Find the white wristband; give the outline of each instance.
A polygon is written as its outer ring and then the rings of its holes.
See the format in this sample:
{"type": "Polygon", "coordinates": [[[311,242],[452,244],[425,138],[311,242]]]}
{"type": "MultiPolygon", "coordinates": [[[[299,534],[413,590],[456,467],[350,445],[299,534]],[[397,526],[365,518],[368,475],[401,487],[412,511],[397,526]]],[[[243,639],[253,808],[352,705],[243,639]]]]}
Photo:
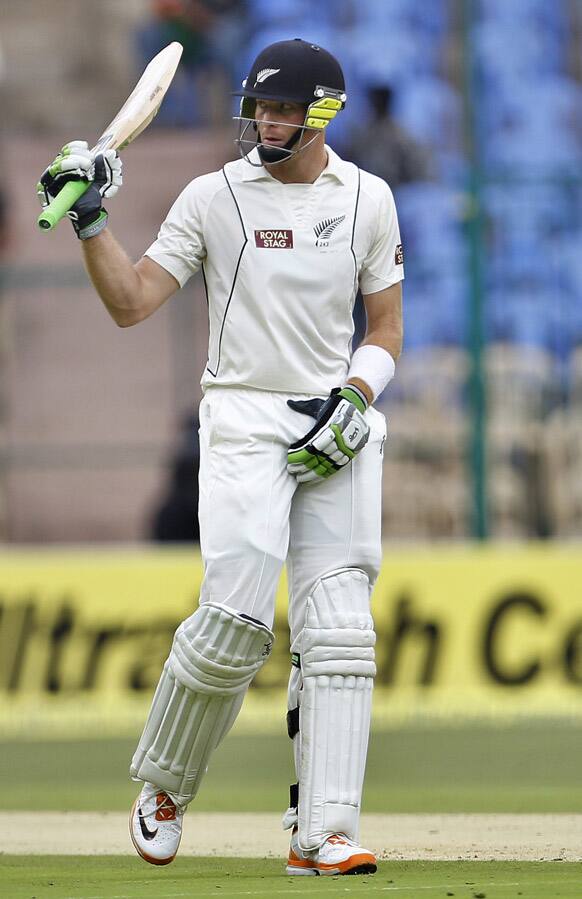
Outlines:
{"type": "Polygon", "coordinates": [[[358,348],[353,354],[346,380],[357,378],[363,381],[370,389],[373,395],[373,401],[380,395],[395,375],[395,361],[389,352],[378,346],[369,344],[358,348]]]}

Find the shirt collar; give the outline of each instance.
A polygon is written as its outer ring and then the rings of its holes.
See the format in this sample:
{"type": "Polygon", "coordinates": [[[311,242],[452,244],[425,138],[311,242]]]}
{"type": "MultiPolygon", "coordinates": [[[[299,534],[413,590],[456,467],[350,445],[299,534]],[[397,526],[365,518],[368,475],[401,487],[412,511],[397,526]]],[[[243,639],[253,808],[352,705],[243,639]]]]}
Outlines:
{"type": "Polygon", "coordinates": [[[246,159],[242,159],[243,168],[242,181],[269,180],[274,180],[262,164],[258,165],[256,163],[260,163],[260,159],[257,148],[255,146],[249,153],[250,164],[246,159]]]}
{"type": "MultiPolygon", "coordinates": [[[[275,180],[262,165],[258,166],[256,164],[260,159],[257,149],[253,148],[249,155],[254,165],[244,160],[243,174],[241,180],[245,182],[249,181],[264,180],[275,180]]],[[[317,180],[329,177],[335,177],[341,184],[345,183],[344,169],[345,163],[327,144],[326,149],[328,156],[328,162],[326,167],[317,180]]]]}
{"type": "Polygon", "coordinates": [[[344,171],[345,167],[345,162],[326,144],[326,149],[328,156],[328,164],[321,174],[320,178],[331,176],[337,179],[341,184],[345,183],[345,175],[344,171]]]}

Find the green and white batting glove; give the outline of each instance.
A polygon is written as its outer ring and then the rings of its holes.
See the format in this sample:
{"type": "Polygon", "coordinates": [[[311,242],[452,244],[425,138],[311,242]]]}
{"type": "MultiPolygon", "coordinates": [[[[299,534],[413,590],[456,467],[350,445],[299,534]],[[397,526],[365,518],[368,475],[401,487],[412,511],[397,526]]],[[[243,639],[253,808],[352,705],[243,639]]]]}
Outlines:
{"type": "Polygon", "coordinates": [[[362,450],[368,441],[370,428],[363,416],[368,404],[362,392],[352,385],[347,385],[342,388],[334,388],[327,400],[317,399],[302,401],[287,400],[287,404],[294,410],[316,418],[316,424],[305,436],[291,444],[289,448],[287,470],[301,483],[318,481],[329,477],[350,463],[355,456],[362,450]]]}
{"type": "Polygon", "coordinates": [[[79,239],[83,240],[96,235],[107,225],[107,211],[102,206],[102,199],[114,197],[122,183],[122,161],[115,150],[107,150],[94,156],[85,141],[71,141],[64,146],[53,162],[42,175],[37,185],[37,193],[43,208],[49,204],[68,181],[83,179],[91,183],[89,187],[67,214],[79,239]]]}

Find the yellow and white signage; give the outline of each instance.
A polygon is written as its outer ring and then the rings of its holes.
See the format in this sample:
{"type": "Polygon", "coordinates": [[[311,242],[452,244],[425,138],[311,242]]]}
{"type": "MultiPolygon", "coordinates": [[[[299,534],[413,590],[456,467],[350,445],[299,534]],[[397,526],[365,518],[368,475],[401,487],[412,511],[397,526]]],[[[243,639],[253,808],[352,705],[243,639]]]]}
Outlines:
{"type": "MultiPolygon", "coordinates": [[[[506,549],[493,546],[432,549],[388,548],[372,602],[377,631],[376,722],[389,723],[420,716],[582,715],[582,554],[578,548],[547,545],[506,549]]],[[[200,556],[188,550],[94,550],[9,550],[0,555],[0,731],[6,733],[137,732],[176,627],[197,605],[202,573],[200,556]]],[[[284,691],[289,670],[285,583],[279,589],[274,654],[253,685],[243,711],[242,726],[283,722],[285,710],[284,691]]]]}

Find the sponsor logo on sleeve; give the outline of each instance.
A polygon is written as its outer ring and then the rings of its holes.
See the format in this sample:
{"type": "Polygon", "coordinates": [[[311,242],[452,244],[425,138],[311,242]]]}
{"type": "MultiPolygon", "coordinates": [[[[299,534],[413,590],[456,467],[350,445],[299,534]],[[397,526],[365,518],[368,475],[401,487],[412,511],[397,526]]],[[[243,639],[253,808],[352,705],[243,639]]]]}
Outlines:
{"type": "Polygon", "coordinates": [[[272,229],[254,230],[256,247],[265,248],[293,248],[293,231],[289,229],[272,229]]]}
{"type": "Polygon", "coordinates": [[[404,263],[404,253],[402,244],[397,244],[395,251],[395,265],[399,265],[404,263]]]}

